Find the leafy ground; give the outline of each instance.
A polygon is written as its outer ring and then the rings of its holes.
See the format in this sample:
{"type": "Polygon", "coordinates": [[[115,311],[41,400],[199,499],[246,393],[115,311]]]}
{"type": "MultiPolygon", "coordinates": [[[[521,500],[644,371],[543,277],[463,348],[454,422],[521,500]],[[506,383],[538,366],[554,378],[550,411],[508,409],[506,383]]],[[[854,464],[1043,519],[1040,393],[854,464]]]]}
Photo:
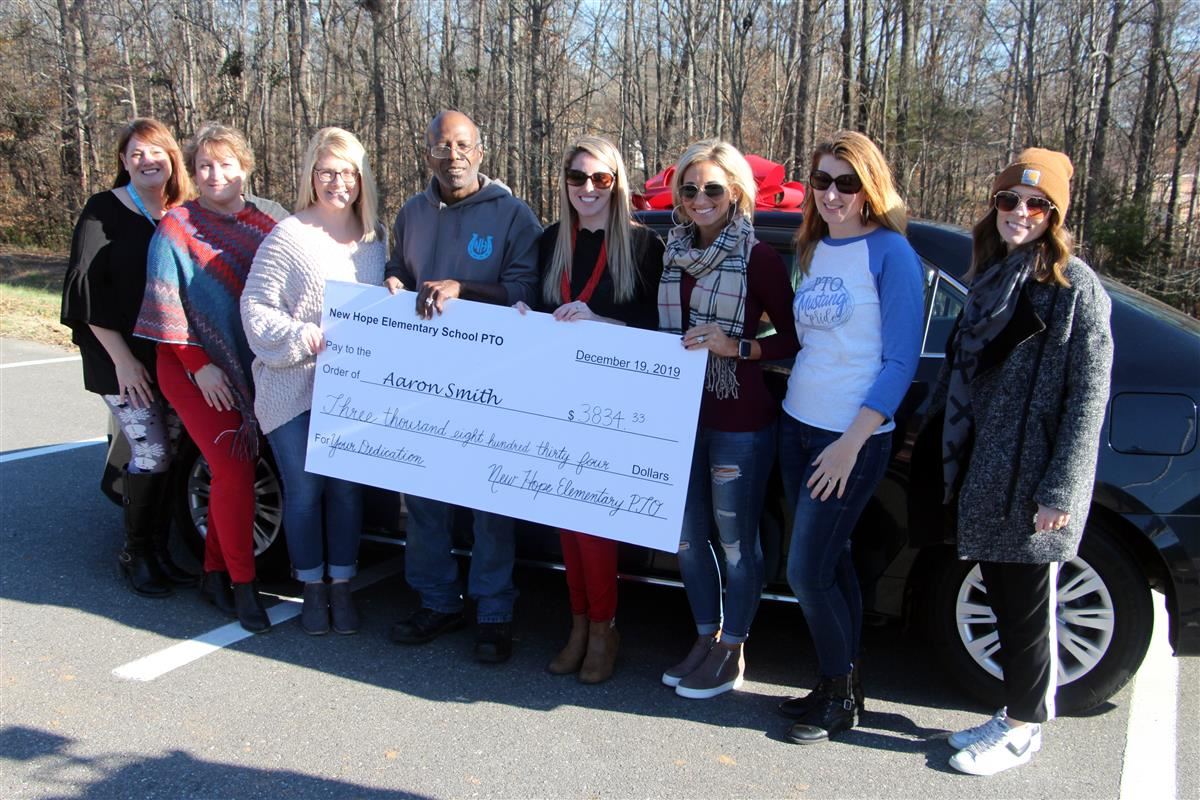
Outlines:
{"type": "Polygon", "coordinates": [[[30,340],[66,348],[71,347],[69,330],[59,323],[62,282],[66,267],[66,256],[60,253],[19,250],[0,247],[0,336],[30,340]]]}

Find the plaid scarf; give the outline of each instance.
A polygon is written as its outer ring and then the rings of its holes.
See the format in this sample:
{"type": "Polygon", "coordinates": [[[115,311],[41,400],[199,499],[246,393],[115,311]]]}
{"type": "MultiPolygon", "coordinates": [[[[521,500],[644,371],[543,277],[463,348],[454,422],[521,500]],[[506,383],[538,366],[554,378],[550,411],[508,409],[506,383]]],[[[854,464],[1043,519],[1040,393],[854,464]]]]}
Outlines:
{"type": "MultiPolygon", "coordinates": [[[[709,246],[701,250],[692,247],[696,227],[691,224],[674,227],[669,233],[664,255],[664,268],[658,291],[659,326],[662,331],[682,334],[684,321],[680,287],[684,270],[697,281],[689,300],[689,318],[691,327],[715,322],[730,337],[740,339],[743,333],[745,318],[746,273],[751,251],[757,242],[751,221],[739,214],[723,229],[709,246]]],[[[739,388],[736,376],[736,359],[716,356],[710,350],[704,387],[719,399],[737,398],[739,388]]]]}
{"type": "Polygon", "coordinates": [[[956,494],[959,473],[964,464],[974,427],[974,417],[970,399],[970,385],[976,375],[980,356],[985,346],[996,338],[1010,322],[1015,311],[1019,294],[1032,273],[1037,254],[1036,248],[1023,248],[1012,253],[1001,262],[979,275],[971,286],[953,342],[954,355],[948,388],[942,442],[944,490],[944,503],[949,503],[956,494]]]}

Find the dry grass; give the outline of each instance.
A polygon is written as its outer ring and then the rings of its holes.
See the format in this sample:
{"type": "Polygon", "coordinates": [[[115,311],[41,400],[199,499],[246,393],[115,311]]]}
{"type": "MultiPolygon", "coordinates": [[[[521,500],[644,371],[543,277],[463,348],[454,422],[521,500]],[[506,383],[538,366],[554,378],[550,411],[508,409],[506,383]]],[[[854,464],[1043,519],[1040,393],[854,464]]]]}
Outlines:
{"type": "Polygon", "coordinates": [[[21,251],[0,248],[0,336],[23,339],[66,348],[71,348],[70,331],[59,323],[62,282],[66,267],[66,256],[57,253],[21,251]]]}

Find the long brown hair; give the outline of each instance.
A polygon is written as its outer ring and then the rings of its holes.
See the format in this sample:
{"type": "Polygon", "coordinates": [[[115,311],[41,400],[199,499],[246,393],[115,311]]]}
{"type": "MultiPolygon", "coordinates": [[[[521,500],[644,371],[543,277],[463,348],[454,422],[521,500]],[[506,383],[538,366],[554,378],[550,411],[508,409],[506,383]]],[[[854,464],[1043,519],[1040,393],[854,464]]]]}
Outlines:
{"type": "MultiPolygon", "coordinates": [[[[1038,239],[1023,247],[1036,249],[1033,277],[1041,283],[1054,283],[1064,287],[1071,286],[1065,275],[1065,268],[1074,250],[1074,237],[1064,225],[1058,207],[1050,210],[1049,226],[1038,239]]],[[[1006,258],[1009,250],[997,227],[997,211],[993,201],[988,210],[972,229],[973,252],[971,266],[963,278],[968,285],[979,275],[1006,258]]]]}
{"type": "MultiPolygon", "coordinates": [[[[906,231],[907,213],[904,202],[896,189],[891,170],[878,146],[868,137],[858,132],[842,130],[835,133],[830,140],[817,145],[811,157],[810,170],[816,170],[822,155],[828,155],[849,163],[861,181],[866,198],[867,220],[903,235],[906,231]]],[[[828,234],[828,226],[816,208],[816,192],[810,188],[805,194],[802,221],[794,237],[797,268],[803,276],[807,274],[816,245],[828,234]]]]}
{"type": "Polygon", "coordinates": [[[158,120],[151,118],[137,118],[126,124],[117,142],[115,153],[117,174],[113,184],[113,189],[130,184],[131,177],[124,165],[122,158],[130,140],[135,136],[166,151],[171,162],[172,172],[164,188],[165,196],[164,209],[172,208],[189,199],[193,194],[193,188],[189,172],[184,160],[181,148],[172,133],[158,120]]]}

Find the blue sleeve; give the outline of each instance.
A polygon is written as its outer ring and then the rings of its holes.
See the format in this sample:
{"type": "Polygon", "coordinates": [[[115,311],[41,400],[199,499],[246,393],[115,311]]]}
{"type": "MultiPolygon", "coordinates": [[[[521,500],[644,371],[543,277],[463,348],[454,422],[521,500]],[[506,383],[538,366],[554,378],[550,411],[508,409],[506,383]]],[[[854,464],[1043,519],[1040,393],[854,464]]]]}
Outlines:
{"type": "Polygon", "coordinates": [[[919,361],[924,317],[924,294],[923,267],[916,253],[901,235],[893,233],[880,241],[870,243],[870,269],[875,279],[880,301],[882,353],[881,369],[862,404],[882,414],[886,420],[891,420],[914,378],[919,361]]]}

